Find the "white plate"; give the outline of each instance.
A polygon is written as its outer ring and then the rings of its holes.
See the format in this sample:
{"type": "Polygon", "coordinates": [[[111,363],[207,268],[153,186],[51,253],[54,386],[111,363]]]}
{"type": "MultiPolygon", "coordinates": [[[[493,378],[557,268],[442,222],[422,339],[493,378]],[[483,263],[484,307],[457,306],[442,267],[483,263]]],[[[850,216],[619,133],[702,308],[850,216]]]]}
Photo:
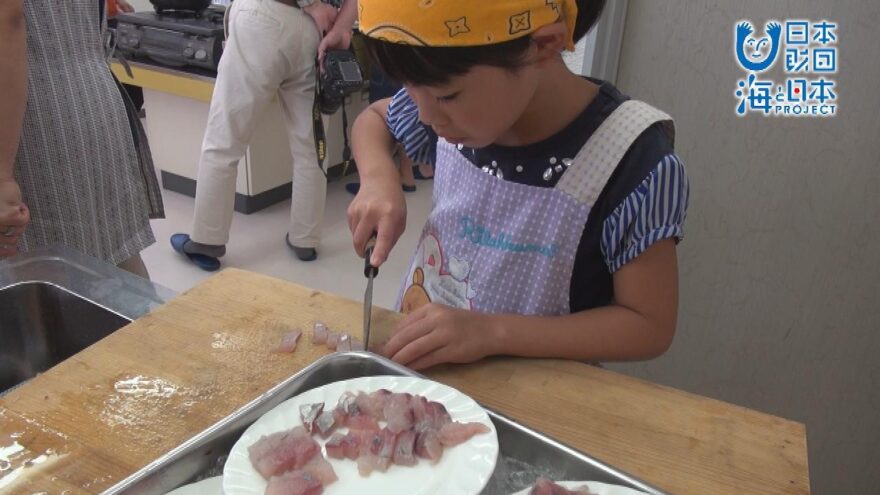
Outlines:
{"type": "MultiPolygon", "coordinates": [[[[440,461],[435,465],[420,459],[417,465],[412,467],[392,465],[386,473],[374,472],[368,477],[359,476],[356,461],[329,459],[339,479],[325,488],[324,495],[351,494],[400,495],[459,495],[478,494],[486,484],[494,471],[498,453],[497,432],[486,411],[471,398],[448,386],[428,380],[401,376],[373,376],[335,382],[305,392],[286,401],[264,415],[247,429],[234,446],[224,467],[223,488],[226,495],[263,495],[267,483],[251,465],[247,448],[263,436],[302,425],[299,409],[300,405],[321,402],[334,408],[340,396],[346,391],[367,393],[383,388],[396,392],[407,392],[424,396],[429,400],[443,403],[453,420],[461,422],[480,422],[490,427],[491,432],[474,436],[465,443],[445,450],[440,461]]],[[[325,441],[316,437],[322,448],[325,441]]]]}
{"type": "MultiPolygon", "coordinates": [[[[644,492],[617,485],[612,485],[600,482],[584,481],[556,481],[555,483],[567,489],[572,490],[577,488],[588,487],[591,493],[597,495],[646,495],[644,492]]],[[[530,487],[512,495],[529,495],[530,487]]]]}
{"type": "Polygon", "coordinates": [[[223,495],[222,484],[222,476],[216,476],[194,483],[182,486],[166,494],[167,495],[223,495]]]}

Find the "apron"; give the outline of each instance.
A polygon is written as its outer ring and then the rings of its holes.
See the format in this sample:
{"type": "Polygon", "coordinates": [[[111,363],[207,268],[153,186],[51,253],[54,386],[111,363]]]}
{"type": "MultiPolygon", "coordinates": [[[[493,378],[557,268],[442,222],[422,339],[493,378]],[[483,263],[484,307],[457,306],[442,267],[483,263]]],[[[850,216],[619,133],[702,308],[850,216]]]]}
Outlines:
{"type": "Polygon", "coordinates": [[[591,210],[610,177],[636,139],[653,124],[661,123],[672,139],[674,131],[671,117],[642,102],[630,100],[621,104],[598,128],[568,166],[558,164],[556,171],[564,173],[555,186],[548,188],[510,182],[484,172],[474,165],[451,144],[441,139],[438,143],[433,198],[434,203],[398,299],[398,309],[406,314],[430,302],[492,314],[511,313],[526,315],[561,315],[570,313],[570,284],[577,251],[591,210]]]}

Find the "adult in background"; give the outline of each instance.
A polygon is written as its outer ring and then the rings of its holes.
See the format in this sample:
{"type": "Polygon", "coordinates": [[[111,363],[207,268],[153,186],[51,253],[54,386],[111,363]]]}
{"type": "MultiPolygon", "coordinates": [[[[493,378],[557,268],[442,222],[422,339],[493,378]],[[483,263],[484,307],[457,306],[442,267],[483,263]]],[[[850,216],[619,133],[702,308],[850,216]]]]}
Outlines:
{"type": "MultiPolygon", "coordinates": [[[[63,2],[48,0],[3,1],[4,6],[17,3],[22,7],[27,30],[27,99],[17,156],[11,171],[7,165],[3,168],[2,201],[6,206],[15,203],[15,189],[21,189],[20,201],[29,205],[30,225],[24,230],[4,216],[0,217],[0,235],[13,227],[18,251],[25,251],[45,245],[64,245],[142,276],[149,277],[139,253],[155,241],[148,220],[164,216],[163,206],[145,136],[133,108],[127,105],[120,88],[110,72],[103,45],[104,0],[70,0],[63,2]]],[[[24,92],[3,91],[0,106],[16,111],[24,102],[24,92]]],[[[20,56],[21,44],[0,43],[0,64],[20,56]]],[[[7,155],[15,121],[14,116],[3,128],[3,153],[7,155]]],[[[13,72],[20,71],[21,63],[13,63],[13,72]]]]}
{"type": "Polygon", "coordinates": [[[219,257],[225,255],[233,214],[237,167],[246,150],[260,117],[277,96],[285,117],[293,165],[290,221],[285,239],[297,258],[303,261],[315,260],[320,242],[327,183],[319,164],[315,148],[312,113],[316,86],[316,55],[320,60],[327,49],[348,49],[356,15],[356,0],[345,0],[340,9],[319,0],[235,0],[231,6],[228,38],[218,69],[199,166],[192,233],[178,233],[171,237],[172,247],[202,269],[212,271],[220,268],[219,257]]]}

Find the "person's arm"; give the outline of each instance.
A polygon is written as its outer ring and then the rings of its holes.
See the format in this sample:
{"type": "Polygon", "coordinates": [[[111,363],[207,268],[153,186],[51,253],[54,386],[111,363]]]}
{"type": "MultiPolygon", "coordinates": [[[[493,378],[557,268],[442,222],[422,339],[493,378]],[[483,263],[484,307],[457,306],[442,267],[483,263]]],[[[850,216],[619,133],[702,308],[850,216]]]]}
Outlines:
{"type": "Polygon", "coordinates": [[[319,0],[316,0],[308,6],[302,7],[305,12],[310,15],[316,24],[318,30],[322,36],[332,27],[338,14],[337,9],[331,5],[319,0]]]}
{"type": "Polygon", "coordinates": [[[591,361],[626,361],[651,359],[663,354],[671,345],[676,326],[678,302],[678,282],[676,248],[674,239],[666,239],[650,247],[636,259],[625,265],[613,275],[615,301],[612,305],[558,317],[499,316],[494,324],[495,342],[492,353],[534,357],[548,356],[591,361]]]}
{"type": "Polygon", "coordinates": [[[26,34],[22,0],[4,0],[0,5],[0,88],[4,89],[0,97],[0,258],[16,254],[16,246],[20,236],[30,219],[28,209],[22,201],[20,188],[14,178],[14,166],[20,139],[22,121],[26,105],[27,81],[26,34]]]}
{"type": "Polygon", "coordinates": [[[490,355],[509,355],[527,357],[560,358],[594,362],[642,360],[656,357],[664,353],[672,342],[677,320],[678,284],[675,240],[667,239],[655,244],[612,276],[616,301],[611,305],[563,316],[546,317],[513,315],[491,315],[434,304],[421,307],[406,317],[384,348],[384,353],[394,360],[417,370],[447,362],[463,363],[475,361],[490,355]]]}
{"type": "Polygon", "coordinates": [[[386,259],[392,248],[403,232],[406,224],[406,204],[400,185],[400,181],[392,153],[396,142],[387,126],[387,114],[391,99],[387,98],[372,104],[358,116],[354,123],[352,131],[352,151],[359,173],[361,184],[359,192],[348,208],[348,223],[353,236],[353,245],[359,256],[363,256],[365,244],[373,233],[377,233],[377,241],[371,261],[374,266],[380,266],[386,259]]]}
{"type": "Polygon", "coordinates": [[[320,42],[318,49],[318,58],[319,62],[323,61],[326,51],[333,49],[347,49],[350,45],[354,23],[357,18],[357,0],[345,0],[338,13],[332,26],[320,42]]]}
{"type": "Polygon", "coordinates": [[[0,5],[0,86],[3,90],[0,100],[0,115],[2,119],[2,127],[0,127],[0,180],[11,179],[13,175],[13,164],[17,153],[26,101],[27,68],[26,47],[26,34],[22,0],[4,0],[0,5]]]}

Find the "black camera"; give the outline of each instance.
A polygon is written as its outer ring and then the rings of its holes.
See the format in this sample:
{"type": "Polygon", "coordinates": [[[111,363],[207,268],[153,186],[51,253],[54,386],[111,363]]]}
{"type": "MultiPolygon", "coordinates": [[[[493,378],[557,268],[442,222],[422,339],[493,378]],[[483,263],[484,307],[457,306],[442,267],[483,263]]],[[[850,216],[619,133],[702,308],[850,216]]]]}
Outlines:
{"type": "Polygon", "coordinates": [[[363,88],[364,82],[360,68],[354,53],[348,50],[331,50],[326,52],[324,60],[324,70],[319,79],[319,106],[322,113],[327,114],[334,114],[343,103],[346,96],[363,88]]]}

